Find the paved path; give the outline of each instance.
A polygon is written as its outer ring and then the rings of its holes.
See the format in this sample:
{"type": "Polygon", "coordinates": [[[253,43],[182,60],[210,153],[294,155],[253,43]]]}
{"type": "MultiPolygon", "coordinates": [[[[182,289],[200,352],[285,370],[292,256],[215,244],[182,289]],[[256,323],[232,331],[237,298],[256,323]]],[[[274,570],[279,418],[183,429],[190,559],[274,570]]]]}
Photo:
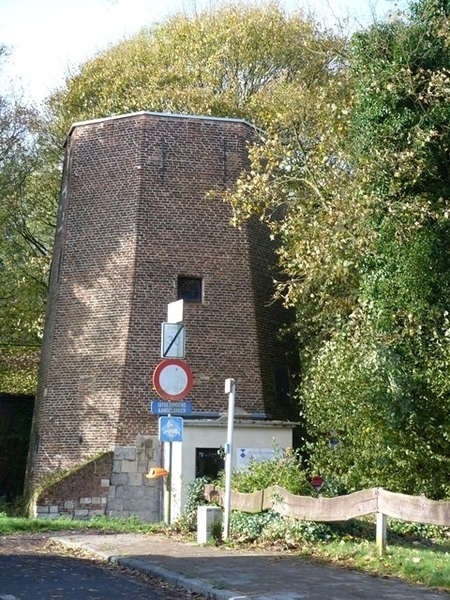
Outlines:
{"type": "Polygon", "coordinates": [[[299,557],[270,551],[255,552],[231,550],[177,541],[163,536],[126,534],[71,534],[55,539],[67,546],[80,547],[104,559],[130,566],[159,577],[168,582],[205,595],[212,600],[450,600],[450,594],[441,593],[419,586],[414,586],[392,578],[386,579],[353,572],[329,565],[322,566],[299,557]]]}

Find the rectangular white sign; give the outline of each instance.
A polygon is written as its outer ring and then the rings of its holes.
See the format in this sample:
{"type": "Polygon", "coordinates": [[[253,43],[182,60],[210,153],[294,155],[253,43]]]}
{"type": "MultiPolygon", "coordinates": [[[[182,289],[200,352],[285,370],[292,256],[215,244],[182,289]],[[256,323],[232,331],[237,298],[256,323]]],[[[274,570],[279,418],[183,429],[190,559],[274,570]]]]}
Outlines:
{"type": "Polygon", "coordinates": [[[168,315],[167,319],[168,323],[182,323],[183,319],[184,299],[180,299],[180,300],[169,303],[167,309],[167,313],[168,315]]]}
{"type": "Polygon", "coordinates": [[[162,323],[161,342],[161,357],[166,358],[185,358],[185,325],[182,323],[162,323]]]}
{"type": "Polygon", "coordinates": [[[242,469],[248,466],[253,460],[258,462],[274,458],[275,454],[273,448],[236,448],[236,463],[237,469],[242,469]]]}

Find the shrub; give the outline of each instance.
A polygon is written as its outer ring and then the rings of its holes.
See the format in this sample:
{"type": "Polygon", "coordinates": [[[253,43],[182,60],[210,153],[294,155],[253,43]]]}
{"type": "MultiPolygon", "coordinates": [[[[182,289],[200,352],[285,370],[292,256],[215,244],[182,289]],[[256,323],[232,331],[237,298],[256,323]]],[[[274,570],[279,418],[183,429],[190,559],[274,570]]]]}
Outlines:
{"type": "Polygon", "coordinates": [[[283,517],[274,511],[269,510],[258,514],[250,514],[236,511],[231,514],[230,523],[230,536],[236,541],[249,543],[253,542],[270,543],[268,544],[279,543],[286,547],[292,548],[305,543],[328,541],[336,537],[331,525],[305,521],[298,521],[283,517]]]}
{"type": "Polygon", "coordinates": [[[230,518],[230,536],[237,541],[244,542],[252,542],[259,539],[264,529],[272,522],[280,521],[281,517],[278,513],[269,510],[265,512],[255,514],[251,514],[237,511],[232,511],[230,518]]]}
{"type": "Polygon", "coordinates": [[[187,497],[186,504],[182,513],[174,525],[175,528],[184,532],[195,531],[197,527],[197,511],[198,507],[207,504],[204,494],[205,485],[210,482],[206,476],[201,478],[198,478],[190,482],[187,487],[187,497]]]}
{"type": "Polygon", "coordinates": [[[404,542],[421,540],[422,541],[426,540],[441,543],[443,542],[448,543],[450,536],[450,527],[441,526],[410,522],[406,522],[394,519],[388,519],[388,530],[390,539],[394,539],[398,542],[404,541],[404,542]]]}
{"type": "MultiPolygon", "coordinates": [[[[234,471],[232,475],[232,490],[244,493],[250,493],[256,490],[260,490],[265,489],[273,485],[279,485],[291,493],[298,495],[312,495],[312,487],[305,471],[303,470],[299,451],[288,447],[284,452],[276,449],[273,458],[260,461],[252,460],[246,468],[238,471],[234,471]]],[[[224,474],[222,472],[219,484],[222,488],[224,485],[224,474]]]]}
{"type": "Polygon", "coordinates": [[[304,543],[313,543],[329,541],[336,537],[332,527],[328,524],[316,522],[304,521],[299,521],[281,517],[280,519],[271,521],[263,530],[260,538],[262,542],[271,543],[280,543],[289,548],[295,547],[304,543]]]}

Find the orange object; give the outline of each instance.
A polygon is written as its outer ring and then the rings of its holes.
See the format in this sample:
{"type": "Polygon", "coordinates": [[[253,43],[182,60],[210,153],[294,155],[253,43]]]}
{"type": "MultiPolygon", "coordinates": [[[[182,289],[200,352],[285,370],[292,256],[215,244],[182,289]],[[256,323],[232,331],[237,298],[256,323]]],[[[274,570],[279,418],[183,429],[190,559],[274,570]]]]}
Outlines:
{"type": "Polygon", "coordinates": [[[150,469],[149,473],[145,477],[151,479],[154,478],[163,477],[169,475],[169,472],[163,468],[157,467],[150,469]]]}

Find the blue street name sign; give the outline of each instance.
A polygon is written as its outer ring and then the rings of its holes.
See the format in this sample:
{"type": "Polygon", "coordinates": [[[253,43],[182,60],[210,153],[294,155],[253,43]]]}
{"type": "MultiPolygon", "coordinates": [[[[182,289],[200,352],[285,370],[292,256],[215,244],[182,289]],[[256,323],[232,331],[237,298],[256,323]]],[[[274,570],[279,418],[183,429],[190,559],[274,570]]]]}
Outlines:
{"type": "Polygon", "coordinates": [[[150,410],[152,414],[157,415],[190,415],[192,412],[192,403],[189,401],[160,401],[156,400],[150,402],[150,410]]]}
{"type": "Polygon", "coordinates": [[[176,417],[169,416],[165,417],[159,417],[159,442],[179,442],[183,441],[183,421],[182,417],[176,417]]]}

